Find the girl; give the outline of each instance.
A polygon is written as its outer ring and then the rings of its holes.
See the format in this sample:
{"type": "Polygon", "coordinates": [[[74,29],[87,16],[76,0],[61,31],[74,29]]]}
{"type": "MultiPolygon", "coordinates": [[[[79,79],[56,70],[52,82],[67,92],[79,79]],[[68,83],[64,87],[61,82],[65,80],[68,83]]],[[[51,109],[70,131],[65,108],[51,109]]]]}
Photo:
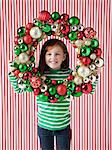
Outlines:
{"type": "MultiPolygon", "coordinates": [[[[38,108],[38,133],[40,140],[40,142],[42,146],[42,150],[54,150],[54,136],[56,136],[56,141],[58,148],[58,150],[70,150],[70,116],[69,107],[70,101],[68,98],[61,101],[55,102],[57,103],[44,102],[40,100],[37,100],[38,108]]],[[[72,72],[70,68],[69,70],[69,54],[68,54],[66,45],[61,41],[57,39],[49,39],[43,46],[41,52],[39,64],[39,71],[45,76],[55,81],[56,80],[62,80],[68,77],[71,72],[72,72]]]]}

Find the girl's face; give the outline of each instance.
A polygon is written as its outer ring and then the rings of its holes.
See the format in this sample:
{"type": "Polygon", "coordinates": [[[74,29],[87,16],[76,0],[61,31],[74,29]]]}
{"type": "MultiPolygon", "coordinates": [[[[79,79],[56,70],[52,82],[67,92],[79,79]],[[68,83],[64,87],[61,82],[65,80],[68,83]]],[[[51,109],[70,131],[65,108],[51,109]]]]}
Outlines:
{"type": "Polygon", "coordinates": [[[58,46],[50,46],[48,47],[48,51],[46,52],[45,57],[46,64],[52,69],[57,70],[61,68],[61,65],[64,60],[65,60],[66,56],[63,51],[63,50],[60,46],[56,45],[58,46]]]}

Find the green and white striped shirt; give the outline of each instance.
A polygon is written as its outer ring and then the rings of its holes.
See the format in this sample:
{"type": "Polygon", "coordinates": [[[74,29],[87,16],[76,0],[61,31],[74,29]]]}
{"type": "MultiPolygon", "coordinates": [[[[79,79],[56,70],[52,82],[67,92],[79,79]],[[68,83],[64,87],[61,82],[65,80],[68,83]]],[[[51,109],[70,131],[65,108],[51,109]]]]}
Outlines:
{"type": "MultiPolygon", "coordinates": [[[[61,101],[54,103],[39,101],[37,101],[38,109],[38,126],[39,126],[46,129],[54,131],[57,130],[61,130],[67,127],[70,123],[70,110],[69,112],[70,99],[68,98],[61,101]]],[[[53,70],[47,71],[43,74],[53,80],[62,80],[68,77],[69,75],[72,71],[71,69],[66,70],[64,69],[62,70],[53,70]]]]}

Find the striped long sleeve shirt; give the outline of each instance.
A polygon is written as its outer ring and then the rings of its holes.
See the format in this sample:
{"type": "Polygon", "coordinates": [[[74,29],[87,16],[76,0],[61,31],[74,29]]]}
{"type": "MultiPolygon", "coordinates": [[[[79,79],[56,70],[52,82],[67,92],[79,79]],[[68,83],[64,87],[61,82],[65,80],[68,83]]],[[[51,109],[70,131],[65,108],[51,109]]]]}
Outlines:
{"type": "MultiPolygon", "coordinates": [[[[39,101],[37,99],[38,113],[37,111],[38,121],[38,126],[39,126],[46,129],[54,131],[57,130],[61,130],[67,127],[70,123],[70,112],[69,110],[70,100],[71,99],[67,98],[63,100],[58,102],[54,103],[39,101]]],[[[69,75],[72,71],[71,69],[66,70],[64,69],[62,70],[53,70],[47,71],[43,74],[47,77],[48,77],[53,80],[62,80],[68,77],[69,75]]]]}

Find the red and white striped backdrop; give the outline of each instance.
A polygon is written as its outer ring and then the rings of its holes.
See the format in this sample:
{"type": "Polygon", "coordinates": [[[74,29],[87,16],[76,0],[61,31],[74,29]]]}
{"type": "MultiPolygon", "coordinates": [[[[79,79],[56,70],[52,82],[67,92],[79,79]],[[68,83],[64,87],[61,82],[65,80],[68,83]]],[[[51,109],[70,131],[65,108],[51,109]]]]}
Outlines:
{"type": "MultiPolygon", "coordinates": [[[[66,13],[72,16],[77,16],[80,18],[80,22],[85,26],[90,26],[94,28],[97,32],[97,36],[100,42],[100,46],[103,51],[102,57],[103,56],[105,65],[101,72],[99,80],[96,91],[93,95],[84,95],[80,98],[72,99],[71,106],[71,123],[72,133],[71,146],[71,150],[112,150],[112,85],[111,87],[112,79],[112,0],[1,0],[1,23],[0,64],[0,82],[1,86],[0,93],[1,98],[0,101],[0,150],[40,150],[40,147],[37,136],[37,132],[35,100],[33,94],[26,93],[20,94],[15,94],[13,89],[11,86],[7,76],[8,74],[8,61],[14,59],[13,49],[14,45],[14,35],[16,34],[17,28],[29,22],[33,22],[33,18],[36,18],[41,10],[47,10],[51,13],[57,11],[61,14],[66,13]]],[[[73,48],[66,40],[67,44],[70,55],[70,66],[73,70],[76,62],[76,55],[73,48]]],[[[42,44],[38,46],[36,56],[38,63],[39,53],[39,48],[42,44]]]]}

